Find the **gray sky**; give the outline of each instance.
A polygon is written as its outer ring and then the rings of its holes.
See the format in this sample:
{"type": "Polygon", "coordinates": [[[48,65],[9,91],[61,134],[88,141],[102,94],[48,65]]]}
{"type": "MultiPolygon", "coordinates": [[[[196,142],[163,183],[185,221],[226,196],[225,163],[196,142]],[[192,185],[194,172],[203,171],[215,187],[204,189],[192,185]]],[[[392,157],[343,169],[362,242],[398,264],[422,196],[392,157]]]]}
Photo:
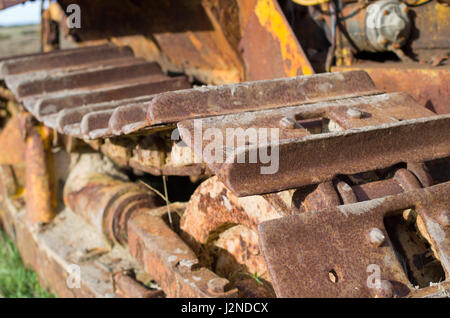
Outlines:
{"type": "Polygon", "coordinates": [[[35,1],[31,2],[27,2],[24,4],[20,4],[0,11],[0,26],[20,25],[27,24],[38,24],[40,21],[40,9],[41,1],[35,1]]]}

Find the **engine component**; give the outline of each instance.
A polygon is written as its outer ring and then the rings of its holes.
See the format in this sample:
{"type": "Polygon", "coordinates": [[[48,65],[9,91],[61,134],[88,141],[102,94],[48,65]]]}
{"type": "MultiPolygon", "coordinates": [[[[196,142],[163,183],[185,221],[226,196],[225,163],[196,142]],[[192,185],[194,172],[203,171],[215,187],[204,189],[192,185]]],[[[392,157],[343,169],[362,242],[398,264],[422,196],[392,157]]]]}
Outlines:
{"type": "Polygon", "coordinates": [[[364,10],[354,16],[349,12],[354,9],[356,5],[349,5],[343,9],[343,19],[346,23],[349,36],[351,40],[360,51],[379,52],[388,51],[398,49],[404,45],[410,36],[411,28],[411,23],[407,13],[408,9],[406,5],[395,0],[384,0],[373,2],[364,10]]]}

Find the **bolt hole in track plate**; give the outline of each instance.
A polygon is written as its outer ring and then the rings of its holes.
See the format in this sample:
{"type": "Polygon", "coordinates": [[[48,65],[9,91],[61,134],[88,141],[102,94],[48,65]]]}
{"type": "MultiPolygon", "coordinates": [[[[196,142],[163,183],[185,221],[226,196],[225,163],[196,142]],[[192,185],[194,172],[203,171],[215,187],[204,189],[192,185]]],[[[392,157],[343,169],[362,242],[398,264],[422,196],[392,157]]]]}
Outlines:
{"type": "Polygon", "coordinates": [[[230,147],[218,144],[214,149],[222,149],[227,156],[227,160],[217,161],[217,155],[205,150],[209,145],[209,141],[196,148],[192,137],[195,133],[196,121],[191,119],[182,121],[177,124],[183,141],[211,168],[226,186],[239,196],[246,196],[297,188],[330,180],[340,174],[349,175],[365,171],[386,168],[401,162],[420,162],[449,156],[450,150],[448,140],[450,125],[450,116],[446,115],[437,116],[418,106],[405,94],[385,94],[375,96],[352,98],[336,101],[297,106],[204,118],[200,120],[204,131],[209,128],[219,129],[224,137],[228,128],[243,128],[238,138],[245,139],[247,132],[244,128],[280,127],[279,142],[263,140],[251,145],[230,147]],[[270,153],[273,159],[268,163],[241,162],[240,158],[247,158],[256,153],[270,153]],[[403,119],[407,113],[408,119],[400,121],[396,119],[400,113],[403,119]],[[356,119],[349,109],[360,115],[356,119]]]}
{"type": "Polygon", "coordinates": [[[412,296],[422,288],[445,280],[444,271],[448,277],[449,266],[449,233],[448,224],[439,217],[450,204],[448,196],[450,189],[449,182],[424,189],[420,189],[378,199],[326,209],[319,212],[309,212],[268,221],[261,223],[258,229],[261,249],[276,292],[278,297],[377,297],[390,296],[399,297],[412,296]],[[412,207],[417,213],[417,223],[411,213],[412,226],[404,226],[405,221],[397,219],[404,216],[397,211],[406,211],[412,207]],[[426,261],[428,265],[419,269],[415,266],[412,272],[403,264],[418,264],[419,259],[426,261]],[[381,288],[385,290],[381,293],[376,279],[374,284],[370,284],[377,273],[381,288]],[[410,230],[415,229],[414,222],[420,229],[420,233],[410,230]],[[407,235],[411,236],[413,242],[407,241],[407,235]]]}

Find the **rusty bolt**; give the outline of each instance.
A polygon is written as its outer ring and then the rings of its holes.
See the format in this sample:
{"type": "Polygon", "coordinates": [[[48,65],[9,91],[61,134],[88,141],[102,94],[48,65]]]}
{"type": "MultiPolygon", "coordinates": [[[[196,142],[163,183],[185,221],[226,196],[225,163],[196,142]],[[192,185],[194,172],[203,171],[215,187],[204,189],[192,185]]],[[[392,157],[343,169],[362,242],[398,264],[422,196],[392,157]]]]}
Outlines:
{"type": "Polygon", "coordinates": [[[372,228],[369,233],[369,240],[371,244],[375,247],[378,247],[382,245],[385,240],[385,236],[383,232],[380,229],[376,228],[372,228]]]}
{"type": "Polygon", "coordinates": [[[281,128],[288,129],[293,129],[300,128],[298,124],[293,118],[289,117],[283,117],[280,121],[279,125],[280,123],[281,128]]]}
{"type": "Polygon", "coordinates": [[[359,119],[363,117],[363,113],[360,110],[352,108],[349,108],[347,111],[347,115],[352,118],[359,119]]]}
{"type": "Polygon", "coordinates": [[[389,15],[390,11],[389,13],[389,10],[384,10],[383,13],[385,15],[389,15]]]}
{"type": "Polygon", "coordinates": [[[450,221],[450,213],[447,211],[442,211],[439,215],[439,223],[446,227],[449,227],[450,221]]]}
{"type": "Polygon", "coordinates": [[[394,293],[393,291],[393,287],[390,281],[385,280],[381,280],[379,285],[375,290],[375,297],[378,298],[392,298],[394,293]]]}

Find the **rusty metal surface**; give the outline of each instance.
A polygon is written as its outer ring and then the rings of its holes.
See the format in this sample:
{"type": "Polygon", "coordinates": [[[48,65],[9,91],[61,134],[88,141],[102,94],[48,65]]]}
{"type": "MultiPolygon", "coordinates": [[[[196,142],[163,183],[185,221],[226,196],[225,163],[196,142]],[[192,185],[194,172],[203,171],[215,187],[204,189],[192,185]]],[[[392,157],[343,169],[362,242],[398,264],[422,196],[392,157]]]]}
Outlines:
{"type": "Polygon", "coordinates": [[[127,112],[124,106],[116,112],[113,111],[120,106],[144,105],[153,99],[153,95],[166,91],[190,88],[190,83],[182,76],[172,78],[163,74],[159,65],[153,62],[147,62],[134,56],[133,51],[128,47],[119,47],[109,44],[74,49],[7,58],[0,61],[1,73],[8,87],[33,115],[50,127],[57,128],[60,132],[88,139],[126,133],[146,122],[146,112],[127,112]],[[112,116],[111,126],[108,122],[112,116]]]}
{"type": "Polygon", "coordinates": [[[413,40],[411,46],[413,50],[422,49],[430,49],[449,48],[450,46],[448,39],[448,31],[450,27],[450,11],[448,5],[434,2],[430,2],[423,5],[410,8],[411,14],[414,18],[414,28],[412,36],[413,40]]]}
{"type": "MultiPolygon", "coordinates": [[[[391,179],[365,183],[351,187],[341,180],[335,189],[332,182],[327,182],[317,185],[313,185],[287,191],[263,195],[257,195],[239,198],[219,181],[217,177],[213,177],[203,182],[192,196],[181,219],[180,227],[183,231],[182,237],[198,250],[207,251],[208,261],[214,263],[216,272],[230,279],[238,286],[241,281],[241,277],[235,275],[240,272],[257,273],[259,277],[269,282],[271,281],[261,254],[256,231],[258,224],[268,220],[280,218],[293,214],[313,212],[336,207],[342,204],[354,203],[388,196],[420,188],[421,186],[410,171],[402,168],[396,171],[391,179]],[[354,199],[349,200],[350,193],[354,199]]],[[[416,167],[416,172],[420,174],[426,173],[423,167],[416,167]]],[[[266,289],[261,295],[270,295],[270,289],[266,289]]]]}
{"type": "Polygon", "coordinates": [[[292,198],[292,205],[293,213],[301,213],[311,211],[319,211],[328,208],[340,205],[341,201],[336,190],[335,189],[332,182],[325,182],[318,185],[311,185],[313,186],[298,189],[293,193],[292,198]]]}
{"type": "MultiPolygon", "coordinates": [[[[201,0],[192,0],[172,2],[162,4],[156,1],[144,2],[137,4],[120,1],[98,2],[94,3],[84,0],[70,1],[60,0],[63,10],[70,4],[77,3],[85,13],[84,28],[73,30],[73,34],[83,41],[93,41],[106,38],[122,39],[140,33],[146,41],[151,40],[158,49],[159,58],[166,69],[187,74],[209,84],[218,84],[235,83],[247,80],[273,79],[279,77],[288,77],[313,74],[314,72],[306,56],[277,1],[273,0],[236,0],[231,1],[201,0]],[[119,19],[125,23],[119,24],[115,23],[119,19]]],[[[135,43],[134,48],[138,48],[139,44],[135,43]]]]}
{"type": "Polygon", "coordinates": [[[7,85],[23,103],[28,110],[49,127],[56,128],[61,132],[87,139],[101,138],[129,133],[164,123],[174,123],[184,119],[270,108],[274,108],[353,96],[378,94],[372,81],[364,72],[329,74],[228,85],[217,87],[204,87],[172,93],[166,91],[188,88],[189,84],[184,77],[172,78],[163,75],[157,64],[144,62],[127,56],[93,68],[84,54],[94,52],[94,60],[99,58],[103,53],[120,49],[105,45],[97,47],[72,50],[67,53],[50,53],[77,57],[77,61],[84,67],[72,69],[70,64],[61,69],[56,68],[53,61],[55,57],[50,58],[44,55],[8,60],[4,62],[3,69],[9,67],[13,70],[17,70],[21,60],[32,61],[37,58],[36,64],[42,71],[34,75],[27,73],[5,77],[7,85]]]}
{"type": "Polygon", "coordinates": [[[239,198],[214,176],[202,183],[192,196],[188,204],[181,220],[181,229],[197,242],[202,244],[206,243],[210,234],[215,230],[225,224],[241,224],[255,230],[257,229],[257,225],[265,220],[281,217],[290,212],[278,209],[262,196],[255,196],[243,198],[239,198]]]}
{"type": "Polygon", "coordinates": [[[138,210],[144,208],[153,208],[162,204],[161,200],[142,186],[128,182],[124,182],[102,174],[92,174],[78,177],[75,183],[67,183],[64,190],[64,200],[68,207],[75,213],[81,216],[85,221],[93,226],[99,234],[104,234],[109,240],[123,244],[126,244],[127,238],[126,226],[129,218],[138,210]]]}
{"type": "MultiPolygon", "coordinates": [[[[25,160],[26,148],[23,131],[23,125],[21,125],[21,118],[18,116],[14,116],[16,117],[11,118],[3,129],[0,133],[0,164],[7,164],[11,165],[26,161],[25,160]]],[[[24,120],[23,115],[19,115],[23,118],[24,120]]]]}
{"type": "Polygon", "coordinates": [[[25,264],[37,272],[40,285],[62,298],[103,298],[149,296],[157,296],[161,294],[152,290],[143,290],[142,285],[137,290],[140,294],[134,293],[136,289],[126,288],[125,283],[114,281],[115,273],[120,273],[132,267],[135,272],[143,272],[141,268],[125,250],[117,247],[110,249],[105,244],[103,239],[92,233],[92,229],[81,218],[66,210],[61,212],[51,227],[42,228],[38,231],[24,220],[24,214],[22,210],[9,209],[5,216],[0,216],[6,228],[13,228],[14,232],[8,233],[16,243],[25,264]],[[81,273],[79,285],[69,285],[78,283],[73,278],[73,265],[78,265],[81,273]],[[92,251],[103,251],[96,254],[92,251]],[[122,288],[116,288],[119,284],[122,288]]]}
{"type": "Polygon", "coordinates": [[[7,220],[8,216],[9,204],[10,206],[9,198],[17,192],[18,188],[15,181],[14,171],[11,165],[0,165],[0,224],[5,232],[12,235],[12,229],[7,225],[9,225],[7,220]]]}
{"type": "MultiPolygon", "coordinates": [[[[152,209],[161,202],[137,185],[121,181],[101,174],[87,176],[81,181],[77,178],[65,188],[65,200],[68,206],[96,229],[98,234],[103,234],[109,239],[127,246],[133,256],[160,285],[168,297],[227,297],[236,296],[237,290],[224,291],[228,281],[217,276],[205,267],[194,268],[199,262],[194,253],[178,235],[165,221],[167,208],[152,209]]],[[[144,293],[141,286],[132,285],[128,279],[122,277],[119,283],[120,294],[138,294],[142,296],[154,297],[161,296],[160,293],[144,293]]],[[[168,208],[173,212],[184,210],[184,205],[174,204],[168,208]]]]}
{"type": "MultiPolygon", "coordinates": [[[[134,216],[128,223],[128,243],[130,252],[151,276],[155,278],[168,297],[221,297],[237,297],[237,289],[227,290],[228,280],[219,277],[208,269],[199,266],[199,261],[195,254],[171,228],[167,220],[167,208],[163,207],[158,210],[147,210],[134,216]]],[[[181,209],[174,204],[169,207],[170,211],[176,211],[181,209]]]]}
{"type": "Polygon", "coordinates": [[[204,261],[213,265],[217,273],[231,280],[239,291],[247,295],[242,289],[246,290],[248,276],[242,275],[243,272],[252,275],[256,273],[265,283],[258,288],[254,288],[253,294],[262,297],[274,297],[271,288],[267,283],[271,280],[261,253],[258,241],[257,226],[262,222],[305,211],[337,206],[340,202],[336,192],[327,184],[320,186],[308,196],[294,190],[260,196],[258,195],[240,198],[235,195],[216,177],[211,177],[200,185],[191,197],[181,218],[180,227],[182,231],[182,237],[197,251],[207,255],[204,261]]]}
{"type": "MultiPolygon", "coordinates": [[[[423,161],[450,156],[450,146],[448,139],[450,132],[450,115],[413,120],[409,120],[380,127],[369,128],[359,131],[348,130],[343,132],[335,132],[323,137],[306,137],[297,141],[281,143],[279,147],[279,156],[284,159],[280,161],[279,169],[274,175],[264,175],[260,173],[261,164],[231,164],[215,165],[214,170],[227,185],[231,189],[240,196],[277,191],[329,180],[337,174],[350,174],[389,166],[400,162],[415,161],[423,161]],[[420,151],[411,151],[411,149],[420,149],[420,151]],[[335,157],[330,156],[335,153],[335,157]],[[359,160],[364,157],[364,161],[359,160]]],[[[256,147],[249,147],[233,153],[232,162],[237,162],[237,158],[248,157],[248,151],[255,151],[256,147]]]]}
{"type": "MultiPolygon", "coordinates": [[[[410,272],[406,272],[396,255],[397,251],[386,228],[386,216],[395,211],[409,211],[413,206],[418,213],[417,222],[418,229],[431,245],[436,257],[440,262],[447,276],[450,269],[449,258],[448,221],[442,220],[448,215],[450,186],[448,182],[425,189],[415,190],[379,199],[327,209],[317,213],[305,213],[265,222],[259,226],[260,244],[278,297],[398,297],[413,296],[421,291],[413,288],[409,278],[410,272]],[[367,284],[373,269],[368,269],[371,265],[380,267],[380,284],[374,287],[367,284]],[[374,231],[381,234],[373,235],[374,231]]],[[[420,263],[408,263],[411,269],[420,270],[420,263]]]]}
{"type": "Polygon", "coordinates": [[[0,10],[2,10],[15,5],[26,2],[28,0],[0,0],[0,10]]]}
{"type": "Polygon", "coordinates": [[[151,290],[147,288],[137,281],[126,272],[122,272],[114,275],[114,289],[116,294],[122,297],[127,298],[162,298],[165,296],[163,291],[159,290],[151,290]]]}
{"type": "MultiPolygon", "coordinates": [[[[436,115],[432,112],[419,106],[416,101],[407,94],[401,93],[345,98],[328,101],[312,102],[301,106],[283,107],[276,109],[249,112],[204,118],[197,120],[187,120],[179,122],[178,127],[183,138],[184,132],[189,132],[190,136],[194,136],[194,123],[201,123],[202,132],[212,128],[220,130],[225,137],[226,128],[240,128],[244,129],[253,128],[279,128],[279,141],[286,141],[311,135],[303,118],[320,121],[324,118],[331,120],[337,124],[336,130],[353,129],[396,122],[400,120],[421,118],[436,115]],[[358,116],[352,118],[352,113],[356,111],[358,116]]],[[[186,138],[185,142],[194,149],[193,141],[186,138]]]]}
{"type": "Polygon", "coordinates": [[[195,0],[171,2],[145,1],[138,4],[114,0],[106,2],[101,1],[95,2],[84,0],[71,1],[59,0],[64,12],[69,4],[77,3],[84,13],[83,28],[71,31],[80,41],[93,41],[108,38],[115,38],[120,39],[132,35],[139,34],[153,41],[161,52],[161,59],[169,70],[176,72],[181,72],[207,83],[219,84],[241,82],[244,78],[244,70],[236,49],[231,46],[217,20],[207,5],[202,0],[195,0]],[[117,23],[118,19],[122,23],[117,23]]]}
{"type": "Polygon", "coordinates": [[[110,138],[103,140],[88,141],[89,144],[96,150],[101,152],[111,159],[117,164],[124,167],[127,166],[149,173],[156,176],[163,175],[190,176],[208,176],[212,174],[204,163],[184,162],[181,163],[172,161],[172,154],[173,150],[166,144],[167,134],[164,130],[162,133],[154,133],[147,135],[116,138],[110,138]]]}
{"type": "Polygon", "coordinates": [[[239,45],[246,70],[246,80],[252,80],[273,79],[275,78],[314,74],[314,71],[307,57],[289,24],[277,1],[271,0],[239,0],[238,3],[241,19],[241,37],[239,45]]]}
{"type": "MultiPolygon", "coordinates": [[[[80,125],[84,116],[96,111],[107,110],[111,110],[121,105],[125,104],[132,105],[136,103],[140,103],[153,98],[151,95],[170,90],[184,89],[190,86],[184,77],[172,78],[167,78],[156,76],[138,82],[134,84],[127,84],[104,89],[96,90],[89,92],[80,92],[73,95],[61,97],[46,97],[37,100],[33,99],[30,106],[35,105],[36,115],[41,117],[44,122],[49,125],[58,128],[62,132],[77,136],[83,136],[80,125]],[[58,109],[61,112],[53,112],[58,109]]],[[[125,119],[122,126],[117,127],[117,123],[122,124],[122,118],[121,114],[116,115],[111,122],[111,131],[103,132],[102,136],[113,135],[113,131],[128,132],[129,127],[141,127],[146,120],[145,114],[134,113],[133,122],[131,123],[125,119]]],[[[90,138],[87,131],[83,137],[90,138]]]]}
{"type": "Polygon", "coordinates": [[[367,72],[373,80],[377,87],[388,92],[408,92],[418,101],[420,105],[429,109],[438,114],[445,114],[450,113],[450,108],[448,102],[450,94],[450,65],[438,66],[434,67],[417,63],[413,64],[395,63],[364,63],[348,66],[334,67],[333,71],[340,71],[363,70],[367,72]]]}
{"type": "Polygon", "coordinates": [[[377,181],[369,182],[361,184],[350,185],[340,179],[336,184],[336,188],[342,200],[343,204],[348,204],[365,201],[401,193],[403,192],[430,186],[434,183],[430,175],[426,177],[428,182],[423,186],[415,175],[423,175],[428,174],[423,166],[418,166],[414,169],[414,173],[406,169],[402,168],[397,170],[392,178],[384,179],[377,181]]]}
{"type": "Polygon", "coordinates": [[[246,137],[246,128],[280,128],[279,144],[270,144],[271,140],[255,141],[250,146],[238,145],[223,145],[224,141],[219,138],[215,152],[205,151],[204,147],[211,147],[207,141],[199,147],[194,145],[194,139],[188,136],[195,136],[194,127],[195,120],[184,121],[178,124],[182,138],[209,165],[225,184],[239,196],[266,193],[289,189],[330,180],[337,174],[349,174],[387,167],[400,162],[415,161],[424,161],[448,156],[449,148],[448,137],[449,133],[449,119],[448,115],[438,117],[428,110],[419,106],[411,97],[405,94],[387,94],[374,96],[352,98],[280,109],[213,117],[202,119],[202,129],[214,128],[220,130],[224,137],[227,128],[242,128],[237,137],[241,139],[246,137]],[[262,163],[238,163],[238,158],[250,158],[249,152],[272,147],[279,147],[279,169],[273,174],[260,174],[262,163]],[[302,126],[296,127],[285,126],[283,119],[291,119],[294,123],[299,122],[304,118],[317,118],[324,118],[334,123],[332,132],[319,131],[317,135],[302,126]],[[410,151],[410,149],[420,149],[420,151],[410,151]]]}
{"type": "Polygon", "coordinates": [[[50,151],[50,142],[52,135],[49,129],[45,127],[34,127],[27,131],[25,163],[26,163],[26,220],[31,224],[50,223],[56,214],[55,190],[52,175],[52,155],[50,151]]]}
{"type": "Polygon", "coordinates": [[[87,126],[82,135],[86,138],[109,136],[112,133],[120,134],[133,132],[146,127],[163,123],[173,123],[188,118],[192,118],[260,109],[273,108],[325,99],[331,99],[339,97],[369,94],[377,94],[370,79],[363,73],[353,73],[344,75],[317,75],[313,77],[306,77],[228,85],[219,87],[205,87],[188,90],[181,90],[176,93],[165,93],[159,94],[149,101],[145,120],[136,116],[143,112],[141,108],[139,113],[134,113],[130,120],[123,117],[123,109],[108,113],[104,112],[101,116],[104,120],[103,129],[89,137],[90,130],[87,126]],[[323,97],[325,91],[327,96],[323,97]]]}
{"type": "MultiPolygon", "coordinates": [[[[129,47],[101,46],[0,59],[0,75],[14,94],[37,119],[65,134],[85,139],[96,150],[105,154],[120,166],[133,168],[154,174],[202,176],[212,170],[218,175],[202,183],[187,205],[179,204],[158,208],[163,202],[142,186],[105,174],[80,174],[65,185],[64,201],[75,214],[69,221],[80,219],[94,233],[110,244],[94,247],[75,260],[43,253],[51,249],[28,224],[18,223],[19,245],[27,260],[63,294],[68,293],[60,283],[67,278],[61,272],[69,262],[87,262],[109,252],[112,246],[128,249],[143,270],[152,275],[168,297],[199,297],[274,296],[269,286],[273,282],[278,296],[414,296],[438,294],[436,289],[414,291],[396,257],[395,242],[387,240],[385,216],[393,209],[418,209],[417,226],[444,265],[447,276],[450,268],[448,240],[442,239],[448,231],[448,184],[432,186],[435,182],[426,169],[428,160],[450,156],[450,116],[438,116],[417,104],[407,93],[381,94],[366,72],[348,72],[190,89],[186,77],[166,77],[159,65],[137,58],[129,47]],[[194,151],[199,151],[183,132],[195,133],[194,121],[200,118],[204,129],[215,128],[223,133],[229,128],[280,128],[280,140],[270,146],[280,148],[280,168],[274,175],[261,175],[261,165],[218,163],[206,155],[201,163],[176,160],[176,145],[166,142],[177,123],[183,139],[194,151]],[[366,281],[354,282],[363,275],[362,266],[367,258],[383,267],[382,286],[374,290],[359,286],[366,281]],[[346,182],[361,172],[376,169],[385,170],[398,163],[404,163],[390,178],[355,184],[346,182]],[[257,273],[265,285],[256,287],[253,279],[239,277],[239,272],[257,273]],[[333,285],[318,290],[323,278],[333,285]],[[338,265],[325,269],[327,261],[335,261],[338,265]],[[293,267],[297,276],[289,280],[293,267]],[[176,222],[169,221],[168,209],[176,222]],[[311,277],[303,278],[313,268],[311,277]]],[[[185,16],[187,12],[199,13],[189,26],[203,25],[200,29],[179,29],[181,19],[170,26],[171,32],[150,26],[150,33],[175,69],[210,83],[236,82],[244,79],[261,79],[313,73],[312,69],[276,1],[268,0],[238,1],[224,5],[212,0],[184,2],[157,22],[164,25],[167,15],[185,16]],[[243,61],[238,60],[235,45],[243,50],[243,61]],[[230,17],[239,24],[225,26],[230,17]]],[[[27,136],[26,155],[19,151],[0,164],[26,163],[27,204],[25,218],[33,224],[47,223],[54,218],[54,200],[49,173],[52,169],[48,156],[49,129],[31,128],[27,136]]],[[[148,289],[127,272],[113,269],[92,276],[104,278],[108,286],[97,288],[88,281],[77,296],[161,297],[165,293],[148,289]]],[[[15,170],[10,166],[0,166],[0,196],[21,195],[19,184],[13,184],[15,170]]],[[[98,14],[104,3],[88,5],[86,1],[77,1],[90,11],[87,22],[94,26],[80,31],[81,36],[92,37],[99,31],[98,14]]],[[[239,148],[218,150],[235,158],[268,145],[251,143],[239,148]]],[[[20,122],[5,133],[5,144],[9,147],[22,138],[20,122]]],[[[74,253],[71,236],[62,242],[59,254],[74,253]]],[[[116,10],[126,11],[123,2],[113,1],[107,16],[116,10]]],[[[133,4],[133,13],[146,12],[148,4],[133,4]]],[[[0,219],[7,219],[5,201],[0,198],[0,219]]],[[[418,269],[417,261],[408,259],[403,266],[418,269]]],[[[161,4],[150,4],[156,16],[161,4]]],[[[110,32],[111,21],[106,21],[103,27],[110,32]]],[[[117,43],[127,43],[126,39],[112,39],[117,43]]],[[[425,263],[428,255],[416,256],[425,263]]],[[[137,24],[122,26],[134,30],[137,24]]],[[[50,228],[65,220],[59,218],[50,228]]]]}
{"type": "Polygon", "coordinates": [[[37,226],[27,222],[28,214],[24,201],[24,192],[20,190],[25,180],[25,172],[21,172],[23,168],[16,165],[12,168],[11,166],[0,166],[0,223],[17,246],[24,262],[28,267],[34,269],[38,275],[40,284],[43,288],[47,288],[60,297],[117,297],[113,276],[117,273],[121,273],[132,268],[137,277],[143,278],[143,270],[133,259],[126,250],[119,246],[109,247],[101,236],[96,234],[93,230],[84,220],[67,209],[60,210],[50,226],[37,226]],[[77,265],[80,271],[80,278],[79,283],[73,279],[74,265],[77,265]]]}
{"type": "Polygon", "coordinates": [[[214,87],[208,86],[194,89],[162,94],[153,99],[149,106],[147,117],[148,124],[154,124],[180,121],[184,119],[194,118],[256,110],[266,109],[313,102],[321,100],[332,99],[361,95],[369,95],[379,93],[375,88],[370,78],[363,72],[355,72],[350,74],[345,73],[333,74],[319,74],[308,76],[252,82],[214,87]]]}
{"type": "Polygon", "coordinates": [[[128,47],[117,47],[110,45],[101,45],[99,46],[90,46],[73,49],[64,50],[45,53],[38,53],[20,56],[14,56],[0,60],[0,73],[2,78],[8,76],[54,69],[60,70],[79,68],[85,65],[91,65],[95,62],[99,62],[121,58],[132,57],[134,52],[128,47]]]}
{"type": "Polygon", "coordinates": [[[55,75],[50,78],[35,80],[30,80],[24,79],[16,86],[11,84],[8,78],[5,80],[8,86],[20,100],[34,95],[51,94],[58,91],[62,91],[70,89],[75,91],[88,87],[94,89],[108,85],[119,85],[123,83],[131,83],[145,77],[146,78],[154,76],[155,80],[160,80],[164,78],[159,67],[156,63],[150,63],[138,60],[131,60],[129,65],[117,65],[109,67],[105,67],[102,69],[90,70],[83,72],[74,72],[70,74],[66,74],[61,76],[55,75]]]}

